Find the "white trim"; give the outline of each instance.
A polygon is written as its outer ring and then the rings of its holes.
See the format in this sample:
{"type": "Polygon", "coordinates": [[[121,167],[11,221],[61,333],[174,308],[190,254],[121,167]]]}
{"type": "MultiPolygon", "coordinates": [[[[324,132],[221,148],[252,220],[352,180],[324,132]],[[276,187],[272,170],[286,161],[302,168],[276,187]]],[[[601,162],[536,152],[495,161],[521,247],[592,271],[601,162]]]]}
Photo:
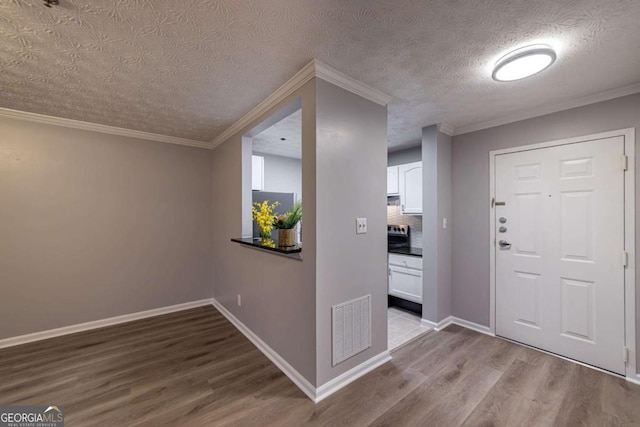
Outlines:
{"type": "Polygon", "coordinates": [[[453,317],[451,316],[449,316],[444,319],[440,321],[435,329],[435,331],[440,331],[453,324],[453,317]]]}
{"type": "Polygon", "coordinates": [[[438,322],[437,323],[426,319],[421,319],[421,324],[425,326],[429,327],[436,331],[440,331],[444,329],[448,326],[453,323],[453,316],[449,316],[438,322]]]}
{"type": "Polygon", "coordinates": [[[244,335],[300,389],[304,393],[313,401],[316,402],[316,389],[307,379],[294,368],[283,358],[230,312],[220,303],[216,300],[212,298],[212,305],[224,316],[244,335]]]}
{"type": "Polygon", "coordinates": [[[496,284],[495,261],[495,221],[492,217],[494,213],[490,200],[495,197],[495,159],[496,155],[525,151],[583,142],[619,136],[624,138],[625,153],[628,157],[628,168],[624,176],[624,185],[625,189],[624,200],[625,221],[624,230],[625,250],[628,254],[629,262],[624,274],[625,282],[625,345],[630,351],[629,360],[626,367],[626,378],[637,378],[637,368],[636,364],[637,354],[636,332],[635,279],[635,245],[636,241],[635,224],[636,213],[635,200],[635,127],[618,130],[547,142],[489,151],[490,175],[489,213],[490,223],[489,245],[490,261],[490,333],[495,334],[496,330],[495,288],[496,284]]]}
{"type": "Polygon", "coordinates": [[[640,375],[636,375],[635,377],[631,377],[627,376],[626,379],[627,381],[640,386],[640,375]]]}
{"type": "Polygon", "coordinates": [[[482,325],[463,319],[455,317],[452,317],[452,323],[459,326],[487,335],[495,337],[495,334],[491,332],[489,327],[482,325]]]}
{"type": "Polygon", "coordinates": [[[426,319],[422,318],[421,320],[421,324],[435,330],[437,328],[438,324],[438,323],[430,321],[426,319]]]}
{"type": "Polygon", "coordinates": [[[494,152],[490,151],[489,156],[490,177],[489,182],[489,196],[490,200],[488,201],[489,211],[489,243],[488,248],[490,256],[490,302],[489,307],[490,311],[489,332],[495,335],[496,330],[495,311],[495,290],[496,274],[495,270],[496,260],[495,223],[495,216],[491,200],[494,201],[495,193],[495,156],[494,152]]]}
{"type": "Polygon", "coordinates": [[[392,97],[366,84],[356,80],[337,70],[315,59],[307,64],[291,78],[255,107],[210,142],[194,140],[128,129],[112,126],[75,120],[4,108],[0,108],[0,117],[10,118],[46,124],[134,138],[194,147],[213,149],[243,129],[293,93],[313,78],[317,77],[322,79],[380,105],[386,106],[392,97]]]}
{"type": "Polygon", "coordinates": [[[625,248],[628,258],[628,262],[625,271],[625,345],[630,353],[628,359],[626,370],[626,378],[638,378],[636,330],[637,309],[636,303],[636,223],[635,178],[636,174],[635,165],[635,127],[624,131],[625,154],[628,158],[627,170],[625,172],[625,226],[625,248]]]}
{"type": "Polygon", "coordinates": [[[439,131],[447,135],[452,136],[454,135],[455,130],[454,126],[450,124],[445,122],[442,122],[438,125],[439,131]]]}
{"type": "Polygon", "coordinates": [[[269,359],[306,395],[315,403],[317,403],[354,381],[392,359],[388,350],[387,350],[369,359],[319,387],[317,389],[283,358],[230,312],[220,303],[216,300],[212,298],[212,305],[222,314],[269,359]]]}
{"type": "Polygon", "coordinates": [[[489,327],[482,325],[453,316],[449,316],[437,323],[430,321],[426,319],[421,319],[421,324],[429,327],[436,331],[441,331],[449,326],[453,324],[469,329],[473,330],[477,332],[491,336],[495,336],[495,334],[491,332],[489,327]]]}
{"type": "Polygon", "coordinates": [[[0,117],[10,118],[20,120],[83,130],[147,140],[201,148],[210,148],[210,142],[199,141],[140,131],[105,125],[52,116],[45,115],[4,108],[0,108],[0,117]]]}
{"type": "Polygon", "coordinates": [[[211,141],[210,147],[214,148],[245,128],[268,111],[293,93],[309,81],[315,76],[315,62],[313,59],[299,71],[290,79],[282,85],[271,94],[232,125],[211,141]]]}
{"type": "Polygon", "coordinates": [[[381,353],[373,357],[317,388],[315,402],[317,403],[346,386],[361,377],[377,368],[392,359],[388,350],[386,350],[381,353]]]}
{"type": "Polygon", "coordinates": [[[366,84],[354,79],[343,73],[317,60],[312,61],[315,65],[315,76],[362,97],[382,106],[386,106],[392,98],[392,97],[366,84]]]}
{"type": "Polygon", "coordinates": [[[549,114],[616,98],[640,92],[640,83],[633,84],[583,97],[573,100],[561,103],[543,106],[502,118],[459,127],[455,128],[454,136],[494,127],[549,114]]]}
{"type": "Polygon", "coordinates": [[[0,348],[5,348],[61,336],[105,327],[147,318],[208,305],[211,305],[211,299],[204,299],[202,300],[194,301],[170,306],[153,309],[119,316],[78,324],[34,333],[8,338],[0,340],[0,348]]]}
{"type": "Polygon", "coordinates": [[[358,95],[371,101],[384,106],[390,101],[391,97],[372,87],[356,80],[333,68],[326,65],[319,61],[314,59],[306,65],[290,79],[277,89],[270,95],[232,125],[211,141],[210,148],[214,148],[245,128],[258,119],[313,78],[317,77],[358,95]]]}

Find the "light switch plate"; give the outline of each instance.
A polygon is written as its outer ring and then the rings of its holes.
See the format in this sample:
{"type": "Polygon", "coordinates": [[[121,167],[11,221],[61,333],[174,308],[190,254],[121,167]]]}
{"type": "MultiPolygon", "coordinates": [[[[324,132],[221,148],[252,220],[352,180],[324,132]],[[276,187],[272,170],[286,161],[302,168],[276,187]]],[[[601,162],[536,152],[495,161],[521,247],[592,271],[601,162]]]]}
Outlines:
{"type": "Polygon", "coordinates": [[[367,218],[356,218],[356,234],[366,234],[367,232],[367,218]]]}

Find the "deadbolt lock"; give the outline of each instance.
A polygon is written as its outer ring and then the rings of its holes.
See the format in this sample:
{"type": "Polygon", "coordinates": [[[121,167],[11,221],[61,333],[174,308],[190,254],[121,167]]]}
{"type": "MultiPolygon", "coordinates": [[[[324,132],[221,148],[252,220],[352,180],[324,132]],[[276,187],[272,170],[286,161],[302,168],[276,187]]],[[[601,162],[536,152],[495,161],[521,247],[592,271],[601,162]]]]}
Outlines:
{"type": "Polygon", "coordinates": [[[500,223],[503,224],[507,222],[507,219],[504,217],[500,217],[499,220],[500,223]]]}
{"type": "Polygon", "coordinates": [[[508,229],[504,226],[500,226],[499,228],[499,232],[501,233],[505,233],[507,230],[508,229]]]}

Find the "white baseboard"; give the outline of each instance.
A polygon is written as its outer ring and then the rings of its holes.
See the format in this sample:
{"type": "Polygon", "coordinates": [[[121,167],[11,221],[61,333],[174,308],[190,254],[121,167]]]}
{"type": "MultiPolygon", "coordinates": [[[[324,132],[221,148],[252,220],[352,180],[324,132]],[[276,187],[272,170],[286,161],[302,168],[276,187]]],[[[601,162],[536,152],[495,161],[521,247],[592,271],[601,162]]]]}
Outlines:
{"type": "Polygon", "coordinates": [[[440,331],[442,330],[451,324],[452,324],[452,316],[449,316],[444,319],[436,323],[437,322],[430,321],[426,319],[421,319],[421,324],[425,326],[429,327],[435,330],[436,331],[440,331]]]}
{"type": "Polygon", "coordinates": [[[626,379],[627,381],[640,386],[640,375],[636,375],[635,377],[631,377],[627,376],[626,379]]]}
{"type": "Polygon", "coordinates": [[[444,319],[440,321],[435,329],[436,331],[440,331],[444,329],[453,323],[453,319],[455,319],[451,316],[449,316],[444,319]]]}
{"type": "Polygon", "coordinates": [[[437,323],[425,319],[421,319],[421,323],[426,326],[430,327],[436,331],[440,331],[452,324],[455,324],[462,327],[473,330],[477,332],[492,336],[496,336],[490,332],[490,328],[486,326],[482,325],[469,321],[453,316],[449,316],[437,323]]]}
{"type": "Polygon", "coordinates": [[[198,307],[210,305],[212,300],[210,299],[205,299],[154,309],[119,316],[78,324],[34,333],[13,337],[7,338],[0,340],[0,348],[5,348],[61,336],[110,326],[142,319],[198,307]]]}
{"type": "Polygon", "coordinates": [[[239,320],[221,304],[217,300],[212,299],[213,306],[222,314],[269,359],[299,388],[313,401],[316,402],[316,388],[294,368],[290,364],[239,320]]]}
{"type": "Polygon", "coordinates": [[[387,350],[373,357],[317,388],[317,389],[283,358],[222,305],[217,300],[213,299],[212,304],[217,309],[268,358],[304,393],[315,403],[317,403],[354,381],[392,359],[388,350],[387,350]]]}
{"type": "Polygon", "coordinates": [[[317,388],[315,402],[319,402],[359,378],[387,362],[391,360],[391,357],[388,350],[385,351],[373,357],[317,388]]]}
{"type": "Polygon", "coordinates": [[[438,324],[435,322],[430,321],[426,319],[421,319],[421,324],[430,328],[435,329],[436,329],[438,324]]]}
{"type": "Polygon", "coordinates": [[[473,330],[477,332],[491,336],[495,336],[495,334],[491,333],[490,328],[486,326],[452,316],[451,317],[451,323],[469,329],[473,330]]]}

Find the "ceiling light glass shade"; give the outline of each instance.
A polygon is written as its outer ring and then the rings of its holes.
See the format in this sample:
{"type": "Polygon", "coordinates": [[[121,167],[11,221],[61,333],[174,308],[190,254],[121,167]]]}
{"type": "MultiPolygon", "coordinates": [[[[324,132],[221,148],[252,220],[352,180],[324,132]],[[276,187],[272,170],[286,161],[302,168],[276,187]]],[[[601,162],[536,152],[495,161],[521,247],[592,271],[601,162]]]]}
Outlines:
{"type": "Polygon", "coordinates": [[[497,81],[512,81],[522,79],[536,74],[544,70],[553,64],[556,59],[556,53],[549,45],[531,45],[513,51],[500,58],[496,63],[492,74],[492,78],[497,81]]]}

